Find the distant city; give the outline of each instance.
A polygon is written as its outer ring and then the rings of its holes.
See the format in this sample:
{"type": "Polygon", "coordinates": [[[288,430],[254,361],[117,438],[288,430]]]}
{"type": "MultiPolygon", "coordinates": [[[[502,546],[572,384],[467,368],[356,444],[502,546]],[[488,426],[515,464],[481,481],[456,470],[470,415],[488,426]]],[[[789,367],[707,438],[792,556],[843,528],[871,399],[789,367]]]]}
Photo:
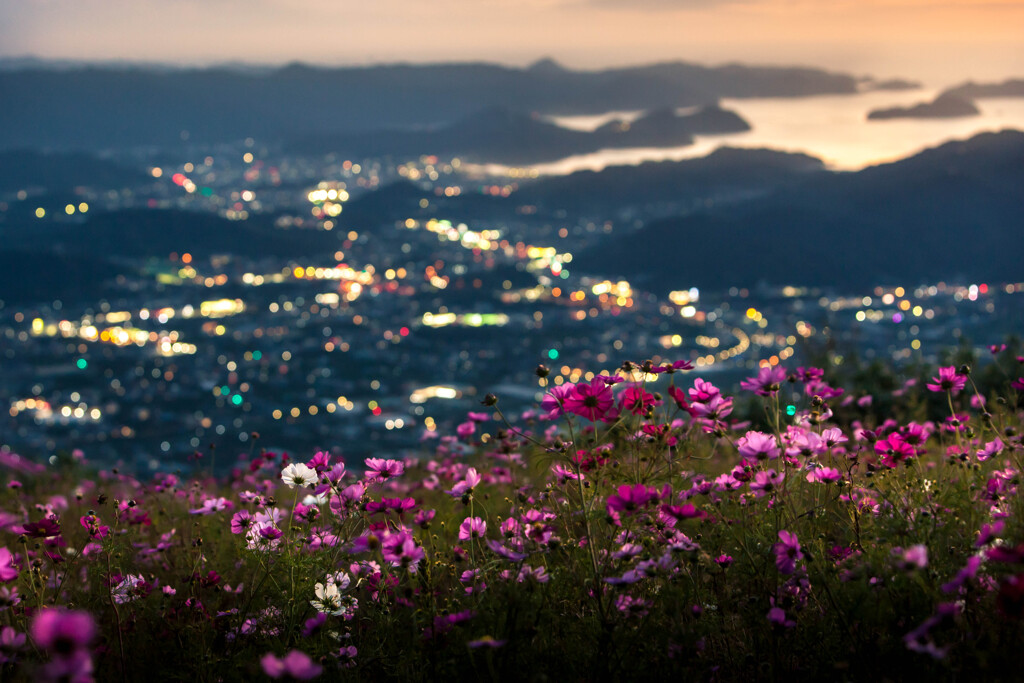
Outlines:
{"type": "Polygon", "coordinates": [[[964,340],[981,349],[1023,329],[1024,271],[1013,277],[1018,250],[1022,134],[1006,132],[940,148],[886,168],[837,175],[807,154],[724,149],[705,157],[545,179],[525,164],[488,170],[484,158],[389,151],[356,155],[251,138],[196,143],[182,133],[178,144],[92,150],[0,151],[0,228],[4,274],[0,277],[1,445],[40,461],[79,449],[89,457],[143,472],[171,464],[231,466],[237,455],[265,449],[305,454],[324,448],[358,459],[372,455],[415,456],[423,441],[448,432],[492,392],[509,419],[525,420],[547,387],[617,371],[626,360],[690,360],[699,375],[713,374],[727,387],[765,364],[797,368],[828,347],[837,365],[851,352],[862,361],[935,363],[937,353],[964,340]],[[951,182],[929,189],[966,212],[923,210],[914,169],[921,165],[951,182]],[[822,234],[824,205],[865,227],[851,230],[841,221],[822,234]],[[758,246],[758,229],[776,241],[790,246],[776,258],[758,246]],[[703,247],[702,229],[726,246],[703,247]],[[539,363],[552,370],[546,379],[534,374],[539,363]],[[893,187],[905,188],[902,197],[884,196],[893,187]],[[902,278],[890,263],[906,265],[902,278]]]}

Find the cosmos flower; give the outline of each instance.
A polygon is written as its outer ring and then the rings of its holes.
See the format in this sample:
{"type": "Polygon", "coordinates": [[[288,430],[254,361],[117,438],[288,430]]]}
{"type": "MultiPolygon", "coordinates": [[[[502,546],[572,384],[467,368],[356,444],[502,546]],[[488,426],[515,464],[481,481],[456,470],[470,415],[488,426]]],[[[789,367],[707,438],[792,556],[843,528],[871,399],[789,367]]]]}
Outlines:
{"type": "Polygon", "coordinates": [[[951,392],[954,396],[965,387],[967,380],[966,376],[957,373],[957,369],[952,366],[939,368],[938,377],[933,377],[931,382],[926,385],[928,389],[934,392],[951,392]]]}
{"type": "Polygon", "coordinates": [[[780,366],[771,366],[767,365],[760,368],[757,375],[742,381],[740,386],[744,389],[751,391],[761,396],[771,396],[776,394],[780,388],[781,384],[786,380],[787,374],[784,368],[780,366]]]}
{"type": "Polygon", "coordinates": [[[479,538],[485,536],[487,527],[486,521],[478,517],[471,517],[466,519],[461,523],[458,536],[459,540],[469,540],[473,538],[479,538]]]}
{"type": "Polygon", "coordinates": [[[289,488],[304,487],[312,487],[317,483],[318,477],[317,472],[304,464],[300,463],[292,463],[284,467],[281,473],[281,479],[289,488]]]}
{"type": "Polygon", "coordinates": [[[606,505],[609,512],[632,512],[645,506],[650,502],[658,500],[658,493],[656,489],[640,484],[633,485],[623,484],[618,487],[617,493],[608,497],[606,505]]]}
{"type": "Polygon", "coordinates": [[[315,600],[311,600],[310,604],[321,613],[336,616],[348,616],[355,612],[358,606],[357,598],[342,594],[343,586],[339,587],[339,583],[331,582],[325,583],[316,583],[314,587],[315,600]]]}
{"type": "Polygon", "coordinates": [[[780,530],[778,534],[780,541],[774,545],[775,559],[775,563],[780,573],[786,575],[790,575],[794,573],[796,569],[796,563],[804,557],[797,536],[793,533],[786,530],[780,530]]]}
{"type": "Polygon", "coordinates": [[[563,409],[593,422],[607,419],[613,408],[614,402],[614,395],[612,389],[604,382],[595,377],[590,383],[578,383],[573,386],[572,392],[567,395],[563,402],[563,409]]]}
{"type": "Polygon", "coordinates": [[[746,458],[753,458],[759,460],[778,458],[780,450],[775,436],[756,431],[747,431],[744,437],[739,438],[736,442],[737,449],[740,455],[746,458]]]}
{"type": "Polygon", "coordinates": [[[276,679],[286,675],[298,680],[310,680],[319,676],[322,672],[322,666],[313,662],[309,656],[298,650],[292,650],[283,658],[276,657],[273,653],[268,653],[261,658],[260,663],[265,674],[276,679]]]}
{"type": "Polygon", "coordinates": [[[48,652],[52,658],[43,668],[44,679],[55,680],[92,681],[93,666],[90,648],[96,634],[96,626],[92,617],[88,612],[67,610],[62,608],[43,608],[37,612],[30,627],[30,635],[36,646],[48,652]]]}
{"type": "Polygon", "coordinates": [[[12,553],[5,547],[0,547],[0,582],[9,582],[14,580],[18,576],[19,571],[14,565],[15,559],[12,553]]]}
{"type": "Polygon", "coordinates": [[[369,458],[365,460],[367,479],[373,481],[384,481],[388,479],[402,475],[404,472],[404,464],[399,461],[391,459],[373,458],[369,458]]]}

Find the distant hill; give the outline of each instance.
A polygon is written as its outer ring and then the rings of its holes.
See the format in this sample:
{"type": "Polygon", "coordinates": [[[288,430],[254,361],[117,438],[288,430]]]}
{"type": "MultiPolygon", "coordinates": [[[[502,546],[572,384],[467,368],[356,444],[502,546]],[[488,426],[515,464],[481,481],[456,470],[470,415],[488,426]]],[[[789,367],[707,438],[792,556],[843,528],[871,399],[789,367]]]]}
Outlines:
{"type": "Polygon", "coordinates": [[[502,107],[545,114],[599,113],[614,110],[643,110],[700,105],[727,97],[790,97],[857,92],[857,80],[852,76],[813,69],[730,65],[711,67],[681,62],[594,71],[574,71],[547,60],[525,69],[480,63],[418,65],[398,64],[361,67],[323,68],[297,64],[270,70],[220,68],[198,69],[158,69],[133,67],[29,68],[0,70],[0,92],[4,93],[4,106],[0,108],[0,149],[35,147],[81,149],[178,145],[185,139],[194,143],[214,143],[252,137],[270,143],[319,131],[337,133],[393,127],[443,125],[462,119],[485,107],[502,107]]]}
{"type": "Polygon", "coordinates": [[[917,90],[923,86],[920,82],[903,79],[891,79],[878,81],[873,79],[866,79],[862,84],[862,89],[870,91],[896,91],[917,90]]]}
{"type": "Polygon", "coordinates": [[[863,288],[884,284],[909,284],[954,279],[974,281],[1020,280],[1020,254],[1024,249],[1024,232],[1019,229],[1024,209],[1024,132],[1005,131],[939,146],[905,160],[852,173],[812,174],[803,183],[752,201],[654,222],[632,233],[619,235],[576,256],[574,266],[581,271],[623,276],[638,284],[661,292],[691,286],[712,287],[749,286],[762,281],[774,284],[828,285],[863,288]]]}
{"type": "Polygon", "coordinates": [[[542,178],[515,193],[512,198],[519,204],[541,205],[550,210],[559,209],[588,212],[612,211],[626,207],[641,207],[664,203],[695,202],[760,195],[806,179],[807,174],[825,171],[821,160],[806,155],[759,149],[720,148],[706,157],[677,161],[649,162],[636,166],[609,167],[599,171],[580,171],[567,175],[542,178]]]}
{"type": "Polygon", "coordinates": [[[125,168],[117,164],[83,153],[42,153],[37,150],[18,150],[0,151],[0,193],[37,188],[45,188],[51,191],[69,190],[75,187],[116,188],[137,184],[144,175],[139,171],[125,168]]]}
{"type": "Polygon", "coordinates": [[[164,257],[173,252],[190,252],[199,259],[218,254],[232,254],[258,257],[262,255],[297,256],[333,255],[339,240],[337,233],[300,229],[284,230],[273,227],[269,217],[258,217],[245,221],[231,221],[212,214],[171,210],[130,209],[114,212],[93,214],[82,224],[49,224],[42,228],[32,225],[26,227],[10,226],[0,248],[103,258],[133,258],[164,257]]]}
{"type": "Polygon", "coordinates": [[[613,121],[591,132],[564,128],[535,116],[500,107],[491,107],[450,125],[422,130],[383,129],[360,133],[311,135],[301,138],[289,146],[293,152],[308,154],[336,153],[354,158],[373,157],[416,158],[426,155],[438,155],[444,158],[458,157],[468,161],[526,165],[610,148],[682,146],[692,144],[694,135],[747,131],[750,125],[736,114],[715,105],[701,108],[691,113],[679,114],[668,108],[650,112],[632,122],[613,121]]]}
{"type": "Polygon", "coordinates": [[[0,254],[0,298],[5,304],[48,303],[58,299],[65,303],[83,301],[95,301],[103,295],[108,284],[124,270],[104,260],[80,256],[39,251],[2,250],[0,254]]]}
{"type": "Polygon", "coordinates": [[[908,107],[897,107],[871,110],[867,117],[869,121],[911,118],[918,119],[954,118],[980,115],[980,111],[972,101],[958,95],[947,93],[943,93],[930,102],[921,103],[908,107]]]}
{"type": "Polygon", "coordinates": [[[1009,79],[1000,83],[979,84],[970,82],[948,89],[944,93],[968,99],[976,99],[1010,97],[1024,97],[1024,79],[1009,79]]]}

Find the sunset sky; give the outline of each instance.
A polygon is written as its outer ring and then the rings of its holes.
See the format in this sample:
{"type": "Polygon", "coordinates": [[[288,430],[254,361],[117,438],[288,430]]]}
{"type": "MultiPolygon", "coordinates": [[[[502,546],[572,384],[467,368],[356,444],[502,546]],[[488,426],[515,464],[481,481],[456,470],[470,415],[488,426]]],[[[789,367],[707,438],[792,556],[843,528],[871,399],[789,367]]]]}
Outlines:
{"type": "Polygon", "coordinates": [[[115,0],[13,0],[0,3],[0,56],[29,56],[98,60],[112,59],[204,64],[232,60],[268,64],[299,60],[324,64],[481,60],[523,65],[546,55],[574,68],[590,68],[676,59],[715,64],[730,61],[760,64],[802,64],[882,77],[906,76],[938,87],[969,78],[992,79],[1024,75],[1024,0],[430,0],[115,0]]]}

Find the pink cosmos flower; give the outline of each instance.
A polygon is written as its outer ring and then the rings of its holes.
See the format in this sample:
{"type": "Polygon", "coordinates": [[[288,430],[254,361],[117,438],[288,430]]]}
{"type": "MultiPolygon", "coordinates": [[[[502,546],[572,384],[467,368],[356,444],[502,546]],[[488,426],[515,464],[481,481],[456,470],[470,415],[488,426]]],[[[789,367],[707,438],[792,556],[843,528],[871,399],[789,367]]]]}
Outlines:
{"type": "Polygon", "coordinates": [[[394,567],[406,567],[411,573],[416,574],[420,562],[425,558],[425,551],[415,541],[411,533],[404,530],[398,532],[387,534],[381,544],[382,557],[394,567]]]}
{"type": "Polygon", "coordinates": [[[480,538],[486,535],[487,523],[479,517],[472,517],[466,519],[461,523],[458,536],[459,540],[465,541],[474,538],[480,538]]]}
{"type": "Polygon", "coordinates": [[[938,377],[933,377],[931,382],[926,385],[928,389],[934,392],[950,392],[955,395],[965,388],[967,380],[966,376],[958,374],[957,369],[952,366],[939,368],[938,377]]]}
{"type": "Polygon", "coordinates": [[[384,481],[390,478],[399,476],[404,473],[404,464],[399,461],[391,459],[369,458],[365,460],[367,479],[373,481],[384,481]]]}
{"type": "Polygon", "coordinates": [[[19,571],[14,565],[15,559],[12,553],[5,547],[0,547],[0,582],[8,583],[18,577],[19,571]]]}
{"type": "Polygon", "coordinates": [[[659,366],[654,366],[649,369],[649,372],[655,374],[666,373],[664,372],[672,373],[679,371],[692,370],[694,367],[693,363],[687,360],[677,360],[670,364],[669,363],[665,363],[659,366]]]}
{"type": "Polygon", "coordinates": [[[82,611],[72,611],[59,608],[43,608],[36,614],[30,627],[30,634],[37,647],[47,650],[52,658],[44,667],[42,672],[44,680],[66,680],[82,683],[92,681],[93,665],[90,647],[96,632],[95,622],[89,613],[82,611]]]}
{"type": "Polygon", "coordinates": [[[796,626],[796,622],[788,618],[784,610],[773,604],[766,616],[767,620],[772,623],[787,628],[791,628],[796,626]]]}
{"type": "Polygon", "coordinates": [[[345,668],[353,668],[356,664],[355,659],[358,653],[357,648],[353,646],[342,646],[338,652],[333,655],[337,660],[340,667],[345,668]]]}
{"type": "Polygon", "coordinates": [[[773,469],[757,472],[753,480],[750,484],[750,489],[758,497],[763,497],[780,486],[785,477],[785,473],[778,473],[773,469]]]}
{"type": "Polygon", "coordinates": [[[541,410],[545,411],[547,419],[553,419],[563,414],[563,407],[565,399],[573,392],[573,385],[569,384],[562,384],[550,388],[543,398],[540,405],[541,410]]]}
{"type": "Polygon", "coordinates": [[[245,532],[253,525],[254,521],[253,515],[247,510],[241,510],[232,517],[230,524],[231,532],[234,534],[240,534],[245,532]]]}
{"type": "Polygon", "coordinates": [[[475,468],[469,468],[465,475],[464,479],[455,484],[449,492],[453,497],[460,498],[465,495],[472,493],[475,488],[479,485],[482,479],[475,468]]]}
{"type": "Polygon", "coordinates": [[[793,533],[786,530],[780,530],[778,534],[780,541],[774,545],[774,551],[776,556],[775,563],[780,573],[786,575],[790,575],[794,573],[796,569],[796,563],[804,557],[797,536],[793,533]]]}
{"type": "Polygon", "coordinates": [[[230,501],[223,497],[216,498],[208,498],[204,500],[202,506],[199,508],[189,510],[190,514],[197,515],[209,515],[224,510],[231,510],[235,505],[230,501]]]}
{"type": "Polygon", "coordinates": [[[596,377],[591,382],[572,385],[572,390],[565,398],[563,402],[563,410],[578,415],[592,422],[608,418],[614,404],[614,394],[609,385],[596,377]]]}
{"type": "Polygon", "coordinates": [[[1001,535],[1005,527],[1005,521],[999,520],[990,524],[986,523],[980,528],[978,538],[975,542],[974,546],[978,548],[986,546],[1001,535]]]}
{"type": "Polygon", "coordinates": [[[892,550],[900,555],[900,563],[905,570],[910,570],[915,568],[920,569],[925,568],[928,564],[928,554],[927,547],[922,544],[917,544],[905,550],[897,549],[892,550]]]}
{"type": "Polygon", "coordinates": [[[283,658],[278,658],[272,653],[268,653],[261,658],[260,662],[264,672],[270,677],[276,679],[286,675],[298,680],[308,680],[318,677],[322,672],[322,666],[314,663],[309,656],[298,650],[292,650],[283,658]]]}
{"type": "Polygon", "coordinates": [[[815,432],[805,429],[797,427],[789,427],[787,433],[784,437],[788,442],[788,446],[786,450],[786,455],[794,457],[799,456],[812,457],[826,453],[828,447],[825,441],[815,432]]]}
{"type": "Polygon", "coordinates": [[[998,437],[992,441],[985,444],[984,448],[978,450],[976,454],[979,461],[985,461],[1001,453],[1005,446],[1005,445],[998,437]]]}
{"type": "Polygon", "coordinates": [[[984,559],[979,555],[975,555],[970,557],[965,565],[952,580],[942,585],[941,590],[945,593],[951,593],[958,590],[969,580],[975,577],[984,559]]]}
{"type": "Polygon", "coordinates": [[[780,388],[781,384],[786,380],[787,374],[785,369],[780,366],[773,366],[767,365],[759,368],[757,376],[745,379],[741,383],[741,388],[751,391],[761,396],[771,396],[776,394],[780,388]]]}
{"type": "Polygon", "coordinates": [[[717,394],[704,401],[695,401],[691,403],[690,410],[691,414],[707,421],[717,421],[731,414],[733,407],[733,397],[724,397],[717,394]]]}
{"type": "Polygon", "coordinates": [[[778,458],[780,451],[775,436],[756,431],[748,431],[745,435],[736,441],[736,445],[740,455],[746,458],[753,458],[759,460],[778,458]]]}
{"type": "Polygon", "coordinates": [[[840,444],[848,441],[848,439],[839,428],[827,428],[821,431],[821,438],[825,443],[828,448],[832,448],[840,444]]]}
{"type": "Polygon", "coordinates": [[[488,540],[487,545],[493,552],[506,559],[514,562],[518,562],[526,559],[527,555],[522,553],[511,550],[503,545],[499,541],[493,540],[488,540]]]}
{"type": "Polygon", "coordinates": [[[837,468],[825,467],[817,467],[808,472],[805,478],[808,482],[815,483],[833,483],[838,482],[841,478],[841,473],[837,468]]]}
{"type": "Polygon", "coordinates": [[[688,393],[691,401],[706,402],[716,396],[720,396],[720,390],[711,383],[698,377],[694,382],[694,387],[688,390],[688,393]]]}

